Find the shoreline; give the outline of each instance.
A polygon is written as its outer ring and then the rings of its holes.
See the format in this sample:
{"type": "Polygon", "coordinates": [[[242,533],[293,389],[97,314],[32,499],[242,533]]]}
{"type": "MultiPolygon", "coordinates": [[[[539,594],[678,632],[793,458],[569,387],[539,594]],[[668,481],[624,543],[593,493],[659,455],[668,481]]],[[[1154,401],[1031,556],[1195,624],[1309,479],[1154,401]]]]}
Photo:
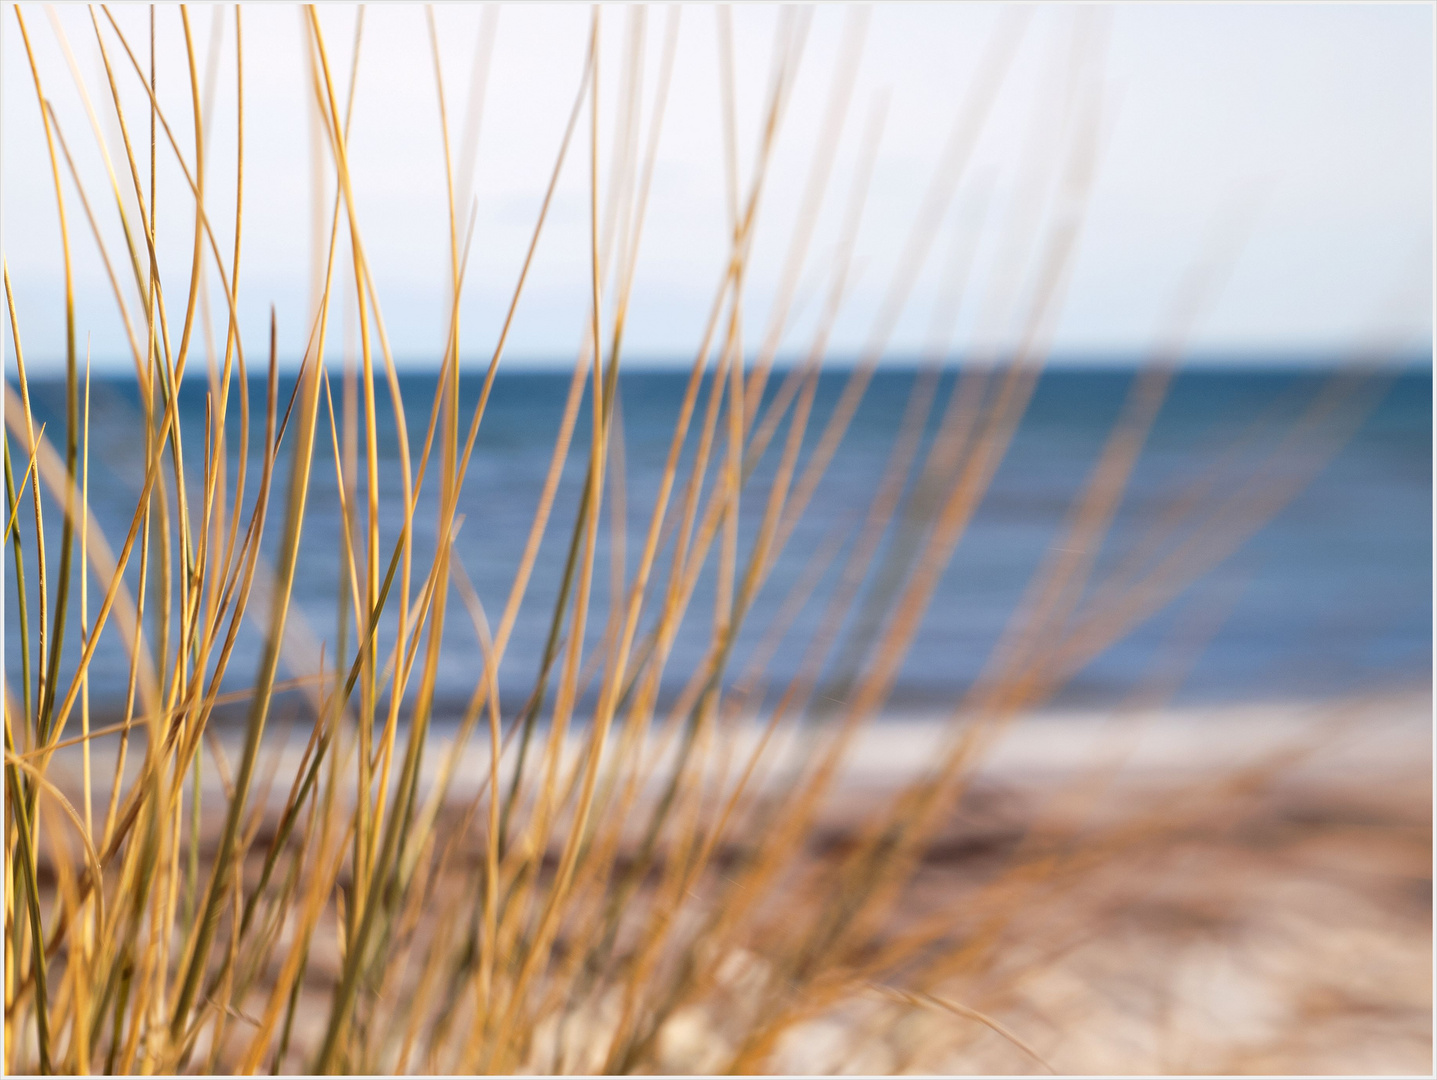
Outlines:
{"type": "MultiPolygon", "coordinates": [[[[1398,764],[1431,763],[1433,749],[1432,698],[1420,690],[1320,701],[1126,708],[1046,708],[1019,714],[997,731],[974,763],[976,774],[1013,781],[1047,778],[1098,767],[1128,778],[1189,775],[1250,767],[1273,755],[1298,755],[1302,774],[1349,776],[1381,774],[1398,764]]],[[[887,711],[859,727],[840,767],[844,784],[885,790],[921,773],[966,725],[964,717],[932,711],[887,711]]],[[[301,722],[271,721],[260,750],[280,774],[294,773],[310,731],[301,722]]],[[[475,724],[455,770],[454,797],[465,794],[464,777],[487,777],[490,754],[486,724],[475,724]]],[[[763,761],[777,777],[792,776],[801,747],[801,732],[788,720],[773,735],[763,761]]],[[[457,722],[433,722],[422,766],[424,784],[433,782],[457,732],[457,722]]],[[[760,717],[727,727],[732,757],[742,761],[755,750],[762,729],[760,717]]],[[[75,744],[55,752],[50,775],[66,789],[80,780],[81,748],[75,744]]],[[[113,772],[118,733],[94,739],[90,765],[97,780],[113,772]]],[[[574,763],[587,744],[587,722],[576,718],[565,737],[562,755],[566,765],[574,763]]],[[[220,746],[232,757],[242,746],[243,730],[226,724],[214,728],[220,746]]],[[[138,725],[130,731],[129,765],[143,757],[145,730],[138,725]]],[[[661,762],[673,756],[654,758],[660,742],[657,723],[645,738],[645,757],[661,762]]],[[[536,725],[530,759],[548,737],[547,723],[536,725]]],[[[507,768],[514,758],[514,739],[510,737],[500,762],[507,768]]],[[[618,744],[618,729],[612,730],[605,750],[608,757],[618,744]]],[[[72,717],[67,739],[78,735],[77,719],[72,717]]],[[[213,773],[213,757],[205,754],[204,770],[213,773]]],[[[106,726],[92,716],[92,730],[106,726]]],[[[405,729],[401,723],[398,745],[403,746],[405,729]]]]}

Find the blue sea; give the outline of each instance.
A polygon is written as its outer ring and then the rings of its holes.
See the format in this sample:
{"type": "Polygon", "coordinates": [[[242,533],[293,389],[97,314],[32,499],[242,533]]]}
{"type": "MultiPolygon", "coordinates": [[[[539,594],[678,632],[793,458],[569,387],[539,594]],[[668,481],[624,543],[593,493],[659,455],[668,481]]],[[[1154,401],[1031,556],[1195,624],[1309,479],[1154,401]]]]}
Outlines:
{"type": "MultiPolygon", "coordinates": [[[[1339,448],[1282,459],[1278,479],[1316,473],[1302,489],[1267,509],[1234,552],[1077,671],[1056,692],[1057,703],[1106,704],[1166,680],[1177,702],[1246,702],[1427,686],[1432,672],[1432,382],[1428,371],[1380,375],[1380,395],[1339,448]]],[[[941,578],[888,703],[894,711],[933,709],[955,700],[979,675],[1077,497],[1132,388],[1131,370],[1060,368],[1045,372],[989,490],[941,578]]],[[[1205,476],[1219,475],[1211,500],[1258,472],[1333,373],[1315,369],[1263,370],[1236,366],[1188,369],[1176,376],[1096,561],[1099,581],[1205,476]]],[[[918,373],[887,368],[876,375],[814,499],[744,621],[727,670],[731,686],[804,571],[827,545],[838,553],[766,668],[771,695],[798,669],[885,467],[918,373]]],[[[457,553],[494,626],[500,618],[536,506],[568,387],[568,374],[512,372],[498,376],[463,492],[457,553]]],[[[505,715],[513,715],[532,689],[555,603],[587,461],[590,407],[586,399],[538,562],[500,672],[505,715]]],[[[633,573],[686,382],[682,373],[637,370],[619,377],[628,532],[626,576],[633,573]]],[[[117,550],[133,513],[142,471],[141,415],[133,379],[96,379],[92,389],[91,497],[95,515],[117,550]]],[[[334,649],[341,543],[339,507],[326,421],[323,417],[294,600],[313,635],[334,649]]],[[[450,604],[437,697],[441,716],[460,711],[481,671],[476,636],[456,594],[450,604]]],[[[711,554],[666,668],[663,695],[671,699],[702,660],[713,618],[714,559],[711,554]]],[[[392,403],[379,386],[381,534],[386,559],[399,532],[400,478],[392,403]]],[[[112,711],[123,697],[127,659],[113,625],[95,654],[91,694],[98,711],[112,711]]],[[[610,608],[612,491],[606,492],[587,641],[596,647],[610,608]]],[[[760,461],[741,495],[740,554],[752,544],[778,457],[775,447],[760,461]]],[[[435,375],[405,374],[400,381],[416,460],[433,400],[435,375]]],[[[199,477],[206,385],[192,378],[181,391],[181,421],[189,432],[187,468],[199,477]]],[[[850,619],[826,676],[837,694],[872,632],[850,619]]],[[[57,445],[63,430],[63,381],[37,381],[30,387],[38,416],[57,445]]],[[[834,370],[821,377],[803,461],[842,391],[848,373],[834,370]]],[[[19,676],[14,567],[6,553],[6,672],[13,688],[19,676]]],[[[237,646],[225,686],[246,686],[258,662],[260,634],[251,623],[237,646]]],[[[414,521],[421,567],[435,542],[434,473],[414,521]]],[[[932,440],[956,376],[942,374],[924,445],[932,440]]],[[[866,570],[871,585],[897,550],[893,528],[866,570]]],[[[466,427],[483,379],[471,372],[461,382],[466,427]]],[[[251,383],[255,444],[261,438],[264,386],[251,383]]],[[[275,498],[264,551],[272,558],[284,503],[275,498]]],[[[22,538],[33,567],[33,520],[22,510],[22,538]]],[[[59,514],[52,503],[47,520],[53,557],[59,514]]],[[[666,547],[655,570],[661,585],[670,566],[666,547]]],[[[257,446],[250,464],[252,490],[260,472],[257,446]]],[[[65,657],[69,668],[79,650],[72,636],[65,657]]],[[[692,460],[697,418],[682,460],[692,460]]],[[[232,404],[230,442],[234,447],[238,412],[232,404]]],[[[282,403],[294,383],[282,379],[282,403]]],[[[392,642],[392,617],[381,637],[392,642]]]]}

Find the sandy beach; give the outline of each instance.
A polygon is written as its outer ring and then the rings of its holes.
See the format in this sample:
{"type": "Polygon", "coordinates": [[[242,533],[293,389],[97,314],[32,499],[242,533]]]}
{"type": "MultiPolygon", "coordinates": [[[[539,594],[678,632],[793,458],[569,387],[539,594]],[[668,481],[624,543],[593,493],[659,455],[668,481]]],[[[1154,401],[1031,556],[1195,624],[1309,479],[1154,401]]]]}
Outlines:
{"type": "MultiPolygon", "coordinates": [[[[883,932],[896,935],[951,912],[955,940],[992,914],[995,895],[1005,911],[991,949],[930,991],[994,1023],[896,999],[881,987],[858,987],[833,1008],[788,1030],[767,1066],[782,1073],[1186,1073],[1418,1074],[1432,1070],[1431,715],[1427,695],[1415,693],[1318,704],[1038,713],[1011,724],[982,755],[956,811],[928,847],[883,932]]],[[[935,756],[954,726],[935,717],[891,718],[862,730],[806,849],[814,862],[840,857],[867,819],[935,756]]],[[[723,1017],[704,1007],[686,1007],[670,1019],[659,1040],[660,1060],[668,1072],[705,1072],[719,1067],[730,1047],[723,1017]]],[[[338,965],[317,948],[307,972],[293,1047],[301,1054],[321,1033],[338,965]]],[[[573,1033],[589,1030],[601,1044],[607,1006],[601,1001],[577,1020],[561,1061],[537,1039],[532,1067],[594,1068],[573,1033]]],[[[487,772],[487,742],[480,731],[457,763],[449,804],[466,804],[487,772]]],[[[293,735],[271,747],[270,818],[280,810],[303,746],[293,735]]],[[[780,740],[773,745],[768,783],[781,786],[802,744],[780,740]]],[[[751,955],[728,958],[735,993],[762,972],[763,960],[751,955]]],[[[51,775],[77,794],[79,757],[70,749],[53,764],[51,775]]],[[[110,769],[111,738],[96,746],[91,763],[97,777],[110,769]]],[[[444,764],[443,737],[426,757],[427,788],[444,764]]],[[[754,745],[756,730],[745,727],[734,737],[734,761],[754,745]]],[[[565,756],[577,761],[581,735],[573,734],[565,756]]]]}

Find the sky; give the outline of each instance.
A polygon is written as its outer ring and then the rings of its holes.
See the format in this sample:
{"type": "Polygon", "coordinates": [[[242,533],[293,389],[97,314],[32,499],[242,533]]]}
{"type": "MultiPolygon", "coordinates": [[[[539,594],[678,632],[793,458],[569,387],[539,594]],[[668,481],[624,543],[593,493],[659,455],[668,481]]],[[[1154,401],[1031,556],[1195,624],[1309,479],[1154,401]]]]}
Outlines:
{"type": "MultiPolygon", "coordinates": [[[[843,301],[825,339],[829,356],[850,359],[876,340],[887,361],[978,355],[1017,339],[1037,253],[1061,220],[1076,222],[1075,245],[1043,339],[1059,361],[1133,358],[1176,335],[1173,311],[1194,268],[1209,274],[1214,290],[1178,343],[1192,354],[1238,362],[1339,355],[1371,344],[1407,353],[1431,350],[1433,229],[1433,9],[1431,5],[1121,5],[1093,8],[881,4],[800,9],[741,4],[730,13],[735,173],[746,191],[755,168],[778,40],[798,61],[768,163],[743,290],[743,339],[751,351],[764,341],[836,91],[849,97],[779,351],[802,356],[819,331],[853,205],[861,205],[843,301]],[[981,114],[971,155],[937,216],[914,226],[954,124],[981,114]],[[1090,133],[1095,167],[1085,196],[1063,202],[1074,131],[1090,133]],[[916,232],[923,257],[890,332],[875,331],[916,232]],[[1001,40],[1017,48],[997,83],[982,81],[1001,40]],[[854,199],[870,162],[866,199],[854,199]]],[[[670,19],[677,19],[672,69],[632,284],[624,352],[634,363],[689,364],[698,346],[728,255],[729,190],[721,17],[709,6],[633,8],[608,4],[599,12],[599,206],[608,205],[628,79],[638,72],[639,148],[648,146],[670,19]]],[[[586,6],[436,5],[433,14],[459,205],[476,208],[460,309],[461,357],[473,367],[487,363],[515,285],[581,77],[593,14],[586,6]]],[[[370,5],[364,15],[348,150],[358,224],[395,360],[419,368],[439,363],[450,317],[450,241],[444,148],[429,27],[418,5],[370,5]]],[[[283,360],[296,362],[308,335],[316,215],[327,231],[336,182],[326,148],[317,157],[302,11],[269,3],[243,9],[243,208],[238,295],[246,353],[262,354],[273,306],[283,360]]],[[[58,369],[64,357],[64,262],[51,169],[32,72],[14,11],[0,17],[0,230],[27,362],[38,372],[58,369]]],[[[135,320],[142,312],[99,139],[107,145],[129,214],[137,213],[122,140],[88,8],[20,6],[39,77],[135,320]]],[[[570,364],[584,336],[591,293],[590,118],[579,121],[505,349],[512,365],[570,364]]],[[[208,104],[205,208],[227,264],[234,244],[237,72],[233,5],[189,9],[197,95],[208,104]]],[[[79,341],[98,367],[130,368],[123,323],[84,208],[61,152],[79,341]]],[[[173,337],[180,335],[193,255],[194,203],[162,130],[157,151],[157,249],[173,337]]],[[[187,164],[196,159],[192,91],[179,8],[159,6],[155,21],[157,97],[187,164]]],[[[130,135],[148,177],[149,108],[119,36],[99,15],[130,135]]],[[[317,15],[342,108],[355,38],[356,8],[322,4],[317,15]]],[[[111,9],[137,59],[148,67],[148,10],[124,5],[111,9]]],[[[346,303],[331,312],[330,353],[345,348],[346,303]]],[[[222,294],[207,271],[213,335],[222,294]]]]}

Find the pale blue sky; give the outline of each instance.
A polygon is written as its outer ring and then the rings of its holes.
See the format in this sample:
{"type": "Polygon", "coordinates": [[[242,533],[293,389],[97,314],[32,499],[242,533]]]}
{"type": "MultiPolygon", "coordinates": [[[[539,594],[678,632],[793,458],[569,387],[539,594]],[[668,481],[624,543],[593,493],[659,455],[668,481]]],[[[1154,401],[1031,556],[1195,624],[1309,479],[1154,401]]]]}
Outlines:
{"type": "MultiPolygon", "coordinates": [[[[1227,206],[1256,198],[1257,218],[1224,292],[1191,341],[1197,353],[1335,353],[1374,336],[1430,349],[1433,179],[1432,5],[1124,5],[1111,8],[1098,176],[1054,347],[1056,353],[1130,354],[1151,344],[1176,285],[1227,206]]],[[[802,289],[818,286],[834,250],[868,112],[879,92],[890,93],[890,106],[858,245],[856,287],[834,330],[833,353],[850,354],[863,342],[946,133],[1003,9],[980,5],[880,5],[873,10],[849,114],[802,289]]],[[[436,95],[422,8],[373,6],[367,11],[352,142],[360,221],[396,354],[432,364],[445,333],[448,243],[436,95]]],[[[527,5],[500,11],[473,181],[479,209],[461,322],[465,357],[486,357],[524,249],[580,73],[590,14],[585,7],[527,5]]],[[[631,357],[688,362],[723,263],[726,214],[715,11],[684,7],[674,77],[636,280],[627,344],[631,357]]],[[[277,306],[283,348],[292,358],[301,344],[309,291],[310,163],[300,13],[290,6],[265,5],[245,10],[246,201],[240,292],[248,352],[261,353],[269,304],[277,306]]],[[[63,356],[62,278],[54,199],[31,78],[13,12],[5,11],[0,112],[3,236],[27,355],[38,368],[63,356]]],[[[923,343],[955,222],[985,206],[968,304],[957,321],[956,350],[970,343],[1018,162],[1051,60],[1072,31],[1072,9],[1036,9],[889,353],[910,354],[923,343]]],[[[850,13],[832,5],[816,9],[761,212],[746,305],[747,338],[756,345],[773,294],[850,13]]],[[[515,363],[571,358],[583,328],[588,290],[587,136],[576,139],[509,348],[515,363]]],[[[94,136],[45,8],[23,8],[43,80],[109,240],[120,235],[94,136]]],[[[190,9],[198,63],[205,70],[214,16],[222,15],[208,205],[227,246],[233,197],[234,67],[233,8],[190,9]]],[[[777,16],[775,9],[745,4],[734,15],[740,167],[745,178],[752,163],[777,16]]],[[[89,335],[96,361],[126,361],[113,301],[73,188],[66,180],[82,344],[89,335]]],[[[178,322],[188,277],[193,209],[162,144],[160,251],[172,317],[178,322]]],[[[438,6],[436,12],[454,138],[459,139],[482,12],[476,5],[438,6]]],[[[193,156],[188,80],[177,8],[158,9],[159,96],[189,158],[193,156]]],[[[608,159],[628,11],[603,8],[601,154],[608,159]]],[[[104,107],[103,74],[85,7],[56,10],[93,101],[104,107]]],[[[320,7],[330,58],[347,72],[354,9],[320,7]]],[[[647,12],[644,117],[647,125],[664,32],[665,8],[647,12]]],[[[133,136],[148,141],[142,98],[132,71],[120,71],[133,136]]],[[[137,50],[147,38],[145,8],[114,9],[137,50]]],[[[817,300],[802,313],[788,348],[802,349],[817,300]]],[[[118,155],[120,132],[102,106],[101,128],[118,155]]],[[[112,58],[125,60],[107,27],[112,58]]]]}

